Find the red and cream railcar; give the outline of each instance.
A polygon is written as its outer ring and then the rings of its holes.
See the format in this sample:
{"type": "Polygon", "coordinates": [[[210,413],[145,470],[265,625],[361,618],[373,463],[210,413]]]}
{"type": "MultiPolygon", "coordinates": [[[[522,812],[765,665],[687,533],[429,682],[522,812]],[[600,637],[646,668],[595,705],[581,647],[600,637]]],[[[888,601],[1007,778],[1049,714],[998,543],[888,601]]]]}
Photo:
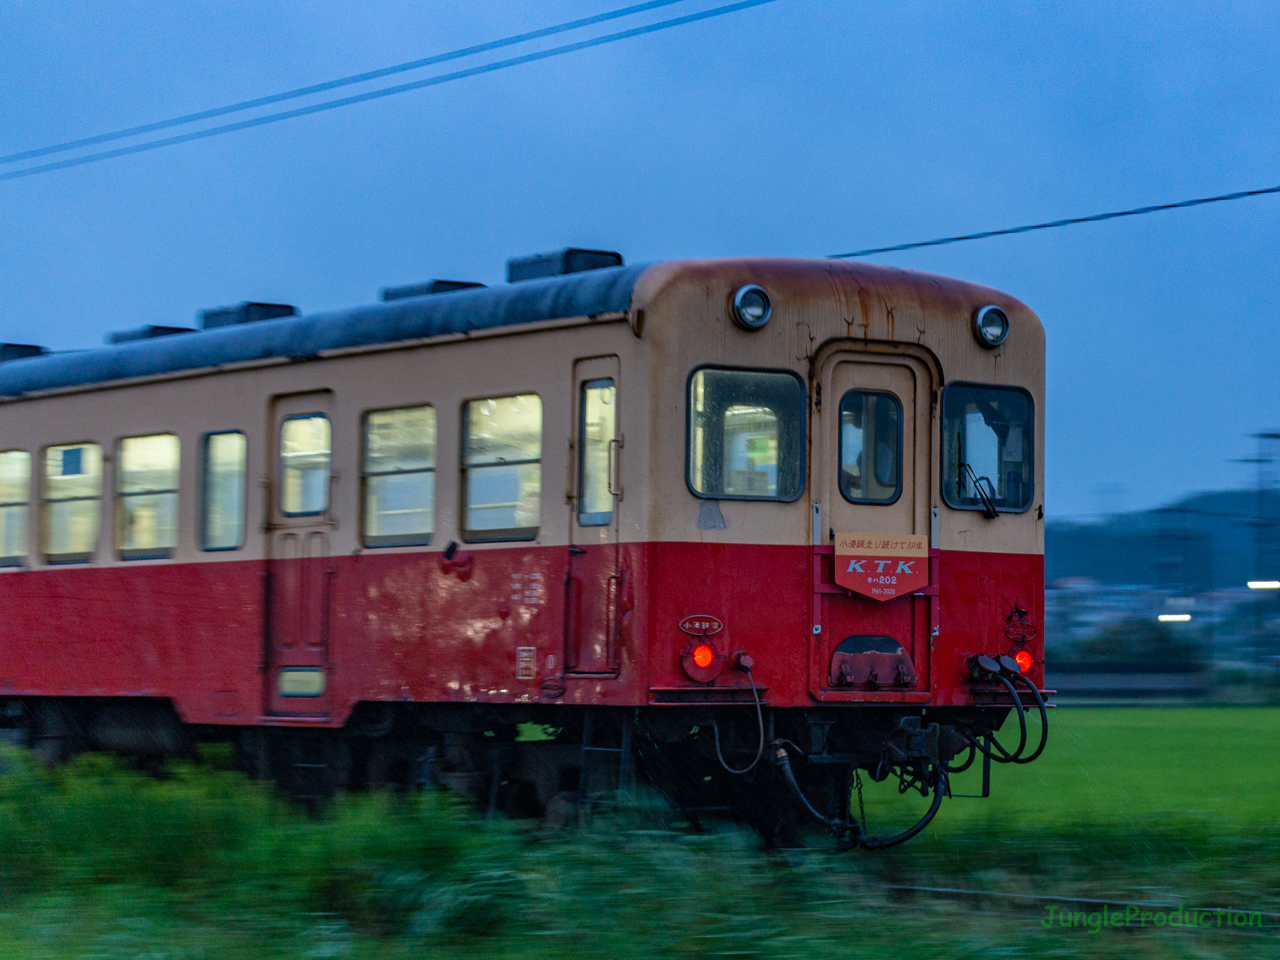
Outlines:
{"type": "Polygon", "coordinates": [[[651,780],[676,782],[688,806],[775,738],[812,754],[800,781],[910,765],[941,768],[1017,709],[1006,674],[1020,672],[1026,693],[1042,682],[1044,337],[1040,321],[1018,300],[982,286],[901,270],[832,261],[736,259],[593,269],[486,288],[461,288],[303,318],[254,305],[207,315],[204,331],[151,329],[102,349],[16,358],[0,364],[0,690],[12,723],[52,753],[87,747],[169,751],[194,738],[235,738],[250,768],[285,779],[303,767],[331,785],[407,774],[419,758],[499,802],[499,785],[521,784],[527,806],[575,784],[585,793],[636,762],[651,780]],[[525,743],[521,723],[554,727],[557,739],[525,743]]]}

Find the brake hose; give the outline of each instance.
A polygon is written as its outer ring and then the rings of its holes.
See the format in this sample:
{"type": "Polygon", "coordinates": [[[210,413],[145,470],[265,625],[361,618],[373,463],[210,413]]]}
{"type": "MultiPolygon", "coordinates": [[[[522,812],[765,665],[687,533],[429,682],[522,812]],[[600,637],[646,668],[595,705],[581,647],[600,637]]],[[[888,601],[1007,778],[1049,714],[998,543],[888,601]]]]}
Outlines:
{"type": "Polygon", "coordinates": [[[972,735],[968,735],[968,741],[984,754],[997,762],[1005,763],[1016,762],[1021,755],[1026,746],[1027,734],[1025,711],[1021,703],[1020,696],[1011,682],[1000,673],[990,673],[991,676],[1005,686],[1011,695],[1018,715],[1020,730],[1020,741],[1017,749],[1012,752],[1007,751],[995,738],[991,737],[992,746],[999,752],[1001,756],[996,756],[985,746],[977,741],[972,735]]]}
{"type": "MultiPolygon", "coordinates": [[[[919,821],[905,831],[888,838],[873,838],[866,835],[865,828],[860,825],[853,839],[854,845],[870,850],[882,850],[902,843],[910,839],[927,827],[938,811],[948,783],[945,770],[937,766],[937,779],[934,786],[934,798],[929,808],[919,821]]],[[[808,801],[795,778],[783,740],[776,740],[773,744],[775,751],[775,763],[781,771],[785,782],[795,796],[811,816],[837,834],[853,826],[847,815],[844,819],[824,817],[808,801]]]]}
{"type": "MultiPolygon", "coordinates": [[[[718,730],[718,725],[714,719],[712,725],[716,756],[724,770],[731,774],[738,775],[744,775],[754,769],[762,757],[765,749],[765,736],[761,704],[750,666],[740,666],[747,674],[750,683],[757,714],[759,733],[759,744],[756,756],[748,766],[742,769],[736,769],[729,766],[724,759],[721,751],[718,730]]],[[[746,658],[739,659],[739,664],[746,658]]]]}
{"type": "Polygon", "coordinates": [[[1038,707],[1041,719],[1041,735],[1039,744],[1034,752],[1028,757],[1016,759],[1014,762],[1023,764],[1031,762],[1039,757],[1047,745],[1048,730],[1047,711],[1045,702],[1040,692],[1032,682],[1020,673],[1013,675],[1014,680],[1020,681],[1030,689],[1038,707]]]}
{"type": "Polygon", "coordinates": [[[940,763],[949,774],[956,774],[966,771],[973,763],[976,757],[977,751],[976,745],[971,740],[969,743],[969,753],[965,762],[961,765],[957,767],[953,767],[944,762],[940,763]]]}

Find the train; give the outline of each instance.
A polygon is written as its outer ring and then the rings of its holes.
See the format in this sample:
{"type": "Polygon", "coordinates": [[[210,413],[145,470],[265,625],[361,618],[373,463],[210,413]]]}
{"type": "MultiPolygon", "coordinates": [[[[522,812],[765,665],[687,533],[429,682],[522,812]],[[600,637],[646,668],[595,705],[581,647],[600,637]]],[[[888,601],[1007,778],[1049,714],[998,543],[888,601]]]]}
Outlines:
{"type": "Polygon", "coordinates": [[[303,316],[289,305],[250,302],[201,312],[199,328],[147,326],[112,334],[103,348],[54,352],[27,343],[0,346],[0,724],[50,763],[95,748],[149,759],[183,754],[203,742],[231,742],[240,768],[307,800],[373,785],[447,784],[493,811],[534,816],[554,808],[584,809],[641,782],[659,790],[692,821],[725,811],[776,837],[805,818],[821,822],[845,845],[872,848],[908,839],[935,815],[955,773],[981,759],[988,793],[990,764],[1034,760],[1048,735],[1043,666],[1044,326],[1027,305],[990,287],[907,270],[831,259],[741,258],[626,263],[613,251],[571,249],[509,260],[505,285],[440,280],[383,290],[376,304],[303,316]],[[864,775],[932,798],[927,815],[895,837],[875,837],[850,805],[864,775]],[[1016,713],[1019,743],[1001,743],[996,733],[1016,713]]]}

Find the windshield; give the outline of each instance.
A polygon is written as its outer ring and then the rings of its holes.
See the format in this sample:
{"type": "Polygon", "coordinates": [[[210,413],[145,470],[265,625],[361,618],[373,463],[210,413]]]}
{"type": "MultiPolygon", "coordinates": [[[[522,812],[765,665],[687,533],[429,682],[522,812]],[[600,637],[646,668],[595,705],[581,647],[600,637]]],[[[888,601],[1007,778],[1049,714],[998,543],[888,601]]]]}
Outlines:
{"type": "Polygon", "coordinates": [[[1029,508],[1033,494],[1032,426],[1033,414],[1031,397],[1022,389],[953,383],[945,389],[943,401],[943,491],[946,502],[954,508],[1020,512],[1029,508]]]}

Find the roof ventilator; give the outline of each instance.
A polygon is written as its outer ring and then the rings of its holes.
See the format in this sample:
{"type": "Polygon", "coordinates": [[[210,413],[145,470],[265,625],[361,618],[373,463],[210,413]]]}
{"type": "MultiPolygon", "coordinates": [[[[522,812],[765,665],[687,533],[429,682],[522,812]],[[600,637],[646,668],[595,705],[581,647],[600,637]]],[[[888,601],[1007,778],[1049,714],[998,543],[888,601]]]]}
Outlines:
{"type": "Polygon", "coordinates": [[[196,331],[192,328],[155,325],[145,325],[136,329],[114,332],[107,336],[106,342],[110,344],[118,344],[192,332],[196,331]]]}
{"type": "Polygon", "coordinates": [[[623,256],[618,252],[572,248],[566,248],[555,252],[510,259],[507,264],[508,282],[513,283],[540,278],[565,275],[584,271],[623,266],[623,256]]]}
{"type": "Polygon", "coordinates": [[[199,315],[202,329],[208,330],[225,326],[254,322],[298,315],[298,309],[291,305],[253,302],[243,302],[235,306],[223,307],[200,311],[199,315]]]}
{"type": "Polygon", "coordinates": [[[475,282],[436,279],[424,282],[399,286],[382,288],[379,293],[379,299],[384,302],[423,296],[447,293],[465,289],[484,288],[486,284],[475,282]]]}
{"type": "Polygon", "coordinates": [[[0,347],[0,362],[22,359],[39,356],[48,353],[48,348],[37,345],[2,343],[0,347]]]}

